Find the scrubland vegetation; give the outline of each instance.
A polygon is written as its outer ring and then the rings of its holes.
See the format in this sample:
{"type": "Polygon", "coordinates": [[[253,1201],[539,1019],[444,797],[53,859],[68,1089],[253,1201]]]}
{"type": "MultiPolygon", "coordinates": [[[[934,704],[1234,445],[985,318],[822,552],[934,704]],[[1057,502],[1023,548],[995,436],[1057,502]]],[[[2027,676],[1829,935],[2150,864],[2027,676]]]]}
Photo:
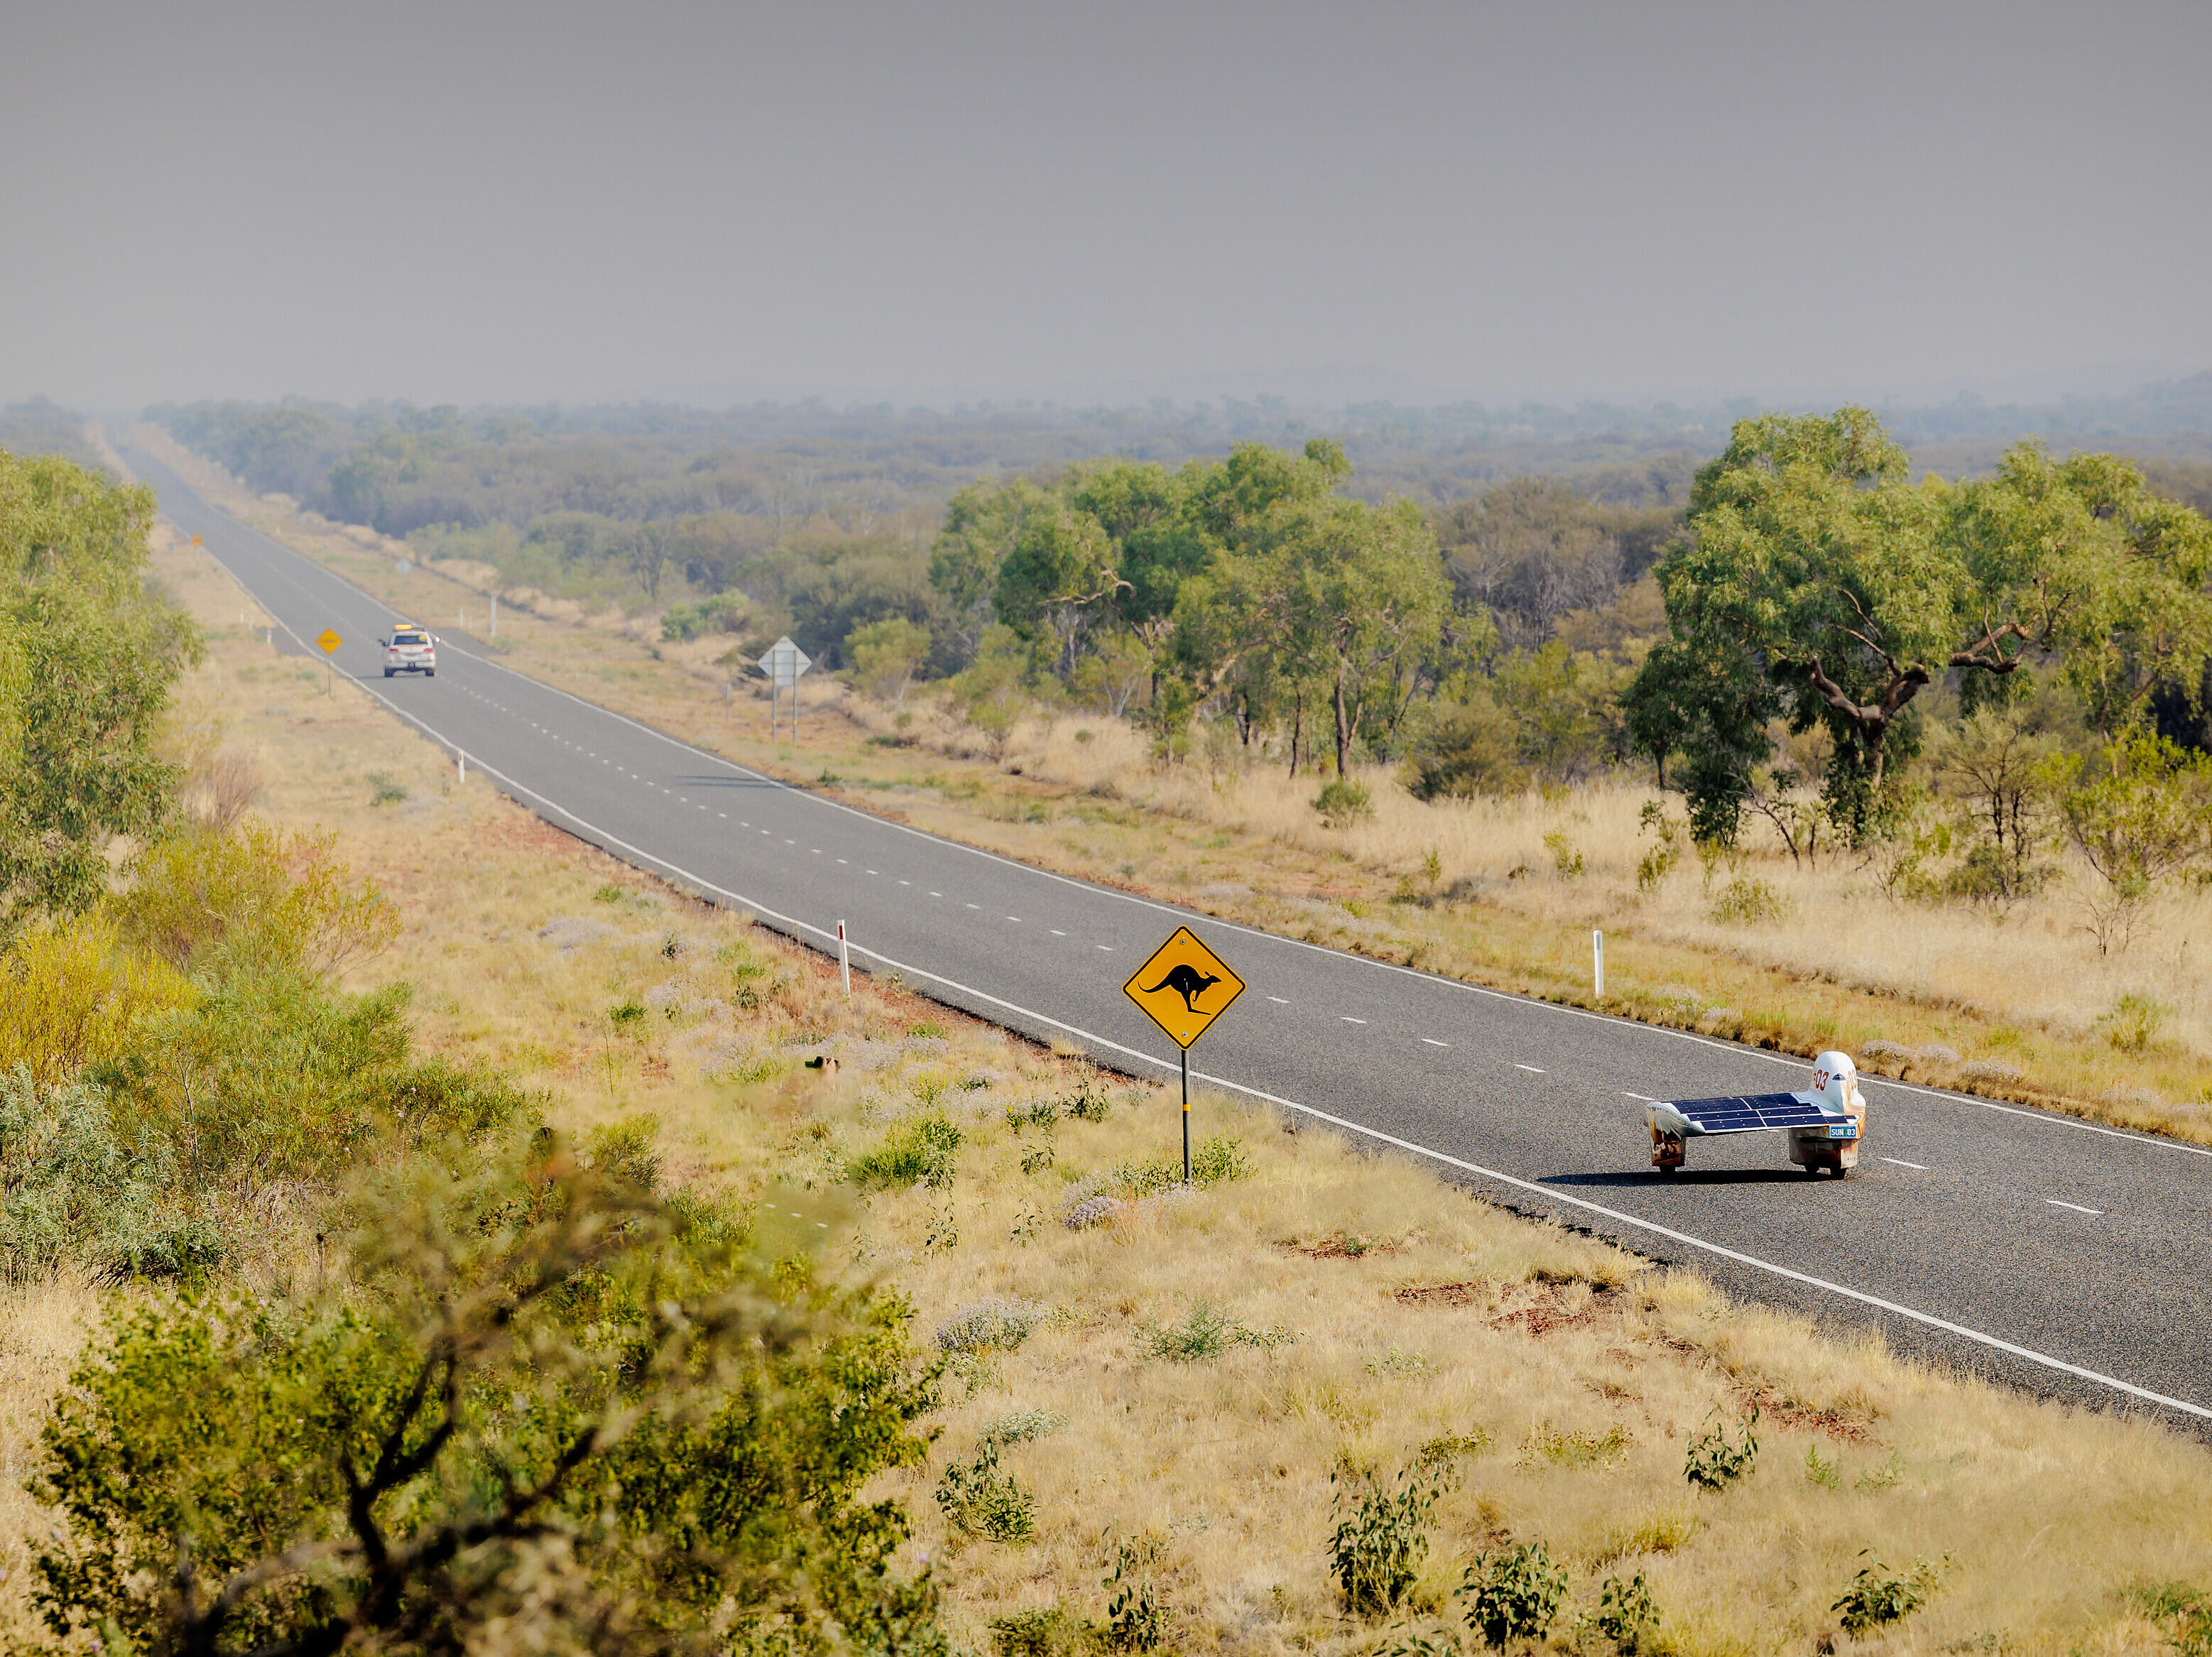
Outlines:
{"type": "MultiPolygon", "coordinates": [[[[15,911],[3,967],[49,1014],[10,1024],[9,1209],[8,1313],[0,1368],[7,1643],[82,1650],[359,1649],[1425,1652],[1493,1647],[1680,1654],[1838,1648],[2113,1653],[2203,1638],[2212,1458],[2149,1423],[2033,1404],[1729,1302],[1698,1279],[1493,1209],[1418,1170],[1217,1099],[1200,1098],[1200,1180],[1182,1190],[1164,1095],[1026,1046],[881,984],[842,996],[823,962],[619,867],[453,772],[368,701],[262,646],[205,555],[170,545],[157,581],[198,618],[160,708],[118,743],[143,749],[156,811],[107,850],[100,889],[15,911]],[[158,1246],[117,1247],[110,1212],[138,1214],[158,1246]]],[[[1128,763],[1161,786],[1189,787],[1204,756],[1163,768],[1121,727],[1128,763]]]]}
{"type": "MultiPolygon", "coordinates": [[[[605,612],[598,633],[631,632],[659,661],[611,655],[585,674],[511,632],[512,661],[774,767],[731,716],[732,679],[771,629],[791,625],[843,682],[811,681],[810,758],[792,769],[948,832],[1272,925],[1541,994],[1590,1001],[1589,932],[1607,933],[1609,1008],[1808,1052],[1844,1044],[1872,1068],[2203,1139],[2212,1133],[2212,1026],[2196,966],[2212,871],[2212,771],[2205,758],[2212,551],[2193,463],[2009,450],[1972,480],[1910,479],[1904,454],[1861,410],[1826,418],[1750,420],[1695,477],[1680,456],[1644,474],[1508,478],[1451,501],[1368,500],[1347,450],[1319,438],[1296,452],[1245,443],[1223,460],[1054,463],[953,490],[933,535],[884,564],[848,540],[779,542],[789,571],[662,606],[658,630],[605,612]],[[808,633],[785,599],[815,593],[808,633]]],[[[489,566],[432,560],[400,579],[327,539],[357,576],[433,611],[498,580],[489,566]]],[[[592,631],[587,612],[507,588],[508,596],[592,631]]]]}

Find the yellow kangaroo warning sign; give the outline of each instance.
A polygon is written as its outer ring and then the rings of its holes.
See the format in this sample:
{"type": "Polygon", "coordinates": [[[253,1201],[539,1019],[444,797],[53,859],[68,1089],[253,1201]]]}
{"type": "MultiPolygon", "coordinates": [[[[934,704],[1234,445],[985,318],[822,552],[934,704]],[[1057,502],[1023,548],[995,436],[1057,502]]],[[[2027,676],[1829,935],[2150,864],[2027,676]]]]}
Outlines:
{"type": "Polygon", "coordinates": [[[343,642],[341,637],[336,634],[334,630],[326,628],[315,642],[326,655],[333,653],[343,642]]]}
{"type": "Polygon", "coordinates": [[[1187,1051],[1245,990],[1244,982],[1185,926],[1178,929],[1125,984],[1125,994],[1182,1048],[1187,1051]]]}

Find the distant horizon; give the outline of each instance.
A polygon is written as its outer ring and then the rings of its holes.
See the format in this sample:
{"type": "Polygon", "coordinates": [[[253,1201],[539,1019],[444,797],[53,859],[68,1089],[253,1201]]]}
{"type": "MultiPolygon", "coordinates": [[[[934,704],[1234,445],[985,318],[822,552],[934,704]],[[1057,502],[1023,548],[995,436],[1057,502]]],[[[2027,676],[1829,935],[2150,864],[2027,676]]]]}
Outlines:
{"type": "Polygon", "coordinates": [[[40,390],[9,399],[4,406],[21,407],[43,401],[90,419],[136,421],[153,409],[234,402],[262,406],[457,408],[464,416],[550,408],[570,413],[635,408],[665,408],[709,415],[756,410],[793,412],[817,406],[834,417],[884,411],[944,417],[1026,413],[1146,415],[1171,419],[1273,405],[1299,415],[1336,415],[1391,408],[1432,414],[1471,410],[1502,417],[1525,411],[1565,414],[1607,410],[1646,416],[1669,410],[1692,416],[1737,413],[1747,408],[1795,411],[1856,405],[1901,411],[1934,411],[1963,407],[2027,411],[2118,402],[2203,380],[2212,394],[2212,367],[2127,363],[2095,365],[2005,381],[1926,382],[1884,393],[1865,387],[1834,387],[1810,391],[1681,391],[1672,394],[1482,397],[1418,387],[1376,369],[1349,368],[1224,376],[1210,393],[1194,388],[1215,382],[1202,375],[1181,376],[1181,385],[1133,383],[1017,397],[940,392],[934,395],[707,385],[652,389],[635,395],[459,399],[398,394],[346,398],[295,391],[275,396],[223,394],[163,398],[133,406],[102,407],[40,390]]]}

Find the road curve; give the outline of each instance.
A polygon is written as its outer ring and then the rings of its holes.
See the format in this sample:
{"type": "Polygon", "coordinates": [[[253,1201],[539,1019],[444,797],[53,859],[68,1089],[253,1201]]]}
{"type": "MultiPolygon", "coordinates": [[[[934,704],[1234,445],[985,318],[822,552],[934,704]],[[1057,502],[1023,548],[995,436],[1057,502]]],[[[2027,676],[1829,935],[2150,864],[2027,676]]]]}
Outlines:
{"type": "Polygon", "coordinates": [[[1650,1172],[1638,1101],[1807,1086],[1804,1061],[1498,992],[1235,925],[1041,870],[881,819],[734,765],[498,665],[471,641],[445,637],[436,679],[381,679],[375,642],[392,612],[339,577],[207,506],[157,458],[126,450],[126,461],[159,491],[163,515],[214,554],[281,625],[278,643],[301,655],[326,626],[343,636],[337,670],[555,825],[820,947],[848,921],[857,967],[898,972],[910,987],[1032,1037],[1071,1039],[1120,1069],[1170,1077],[1175,1051],[1120,993],[1124,981],[1179,922],[1190,923],[1250,985],[1195,1051],[1194,1076],[1421,1157],[1491,1200],[1591,1231],[1650,1257],[1698,1267],[1734,1294],[1803,1312],[1832,1331],[1875,1327],[1899,1349],[2077,1403],[2141,1411],[2212,1434],[2212,1345],[2203,1280],[2212,1256],[2212,1151],[2037,1112],[1893,1082],[1869,1081],[1870,1135],[1857,1177],[1808,1180],[1788,1166],[1778,1135],[1693,1142],[1691,1169],[1665,1182],[1650,1172]]]}

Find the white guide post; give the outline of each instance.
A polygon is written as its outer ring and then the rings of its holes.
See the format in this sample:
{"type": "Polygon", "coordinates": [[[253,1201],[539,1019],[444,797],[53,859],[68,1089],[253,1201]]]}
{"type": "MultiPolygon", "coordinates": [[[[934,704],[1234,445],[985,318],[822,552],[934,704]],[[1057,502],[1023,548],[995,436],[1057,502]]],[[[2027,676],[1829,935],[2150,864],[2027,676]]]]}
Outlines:
{"type": "Polygon", "coordinates": [[[489,637],[495,641],[497,624],[497,598],[495,594],[490,595],[489,637]]]}
{"type": "Polygon", "coordinates": [[[837,934],[842,986],[843,994],[849,998],[851,990],[849,958],[846,923],[842,918],[837,922],[837,934]]]}
{"type": "Polygon", "coordinates": [[[1602,930],[1594,929],[1593,939],[1595,995],[1601,1001],[1604,992],[1604,962],[1602,930]]]}
{"type": "Polygon", "coordinates": [[[457,749],[456,755],[458,782],[462,784],[465,784],[465,755],[457,749]]]}

